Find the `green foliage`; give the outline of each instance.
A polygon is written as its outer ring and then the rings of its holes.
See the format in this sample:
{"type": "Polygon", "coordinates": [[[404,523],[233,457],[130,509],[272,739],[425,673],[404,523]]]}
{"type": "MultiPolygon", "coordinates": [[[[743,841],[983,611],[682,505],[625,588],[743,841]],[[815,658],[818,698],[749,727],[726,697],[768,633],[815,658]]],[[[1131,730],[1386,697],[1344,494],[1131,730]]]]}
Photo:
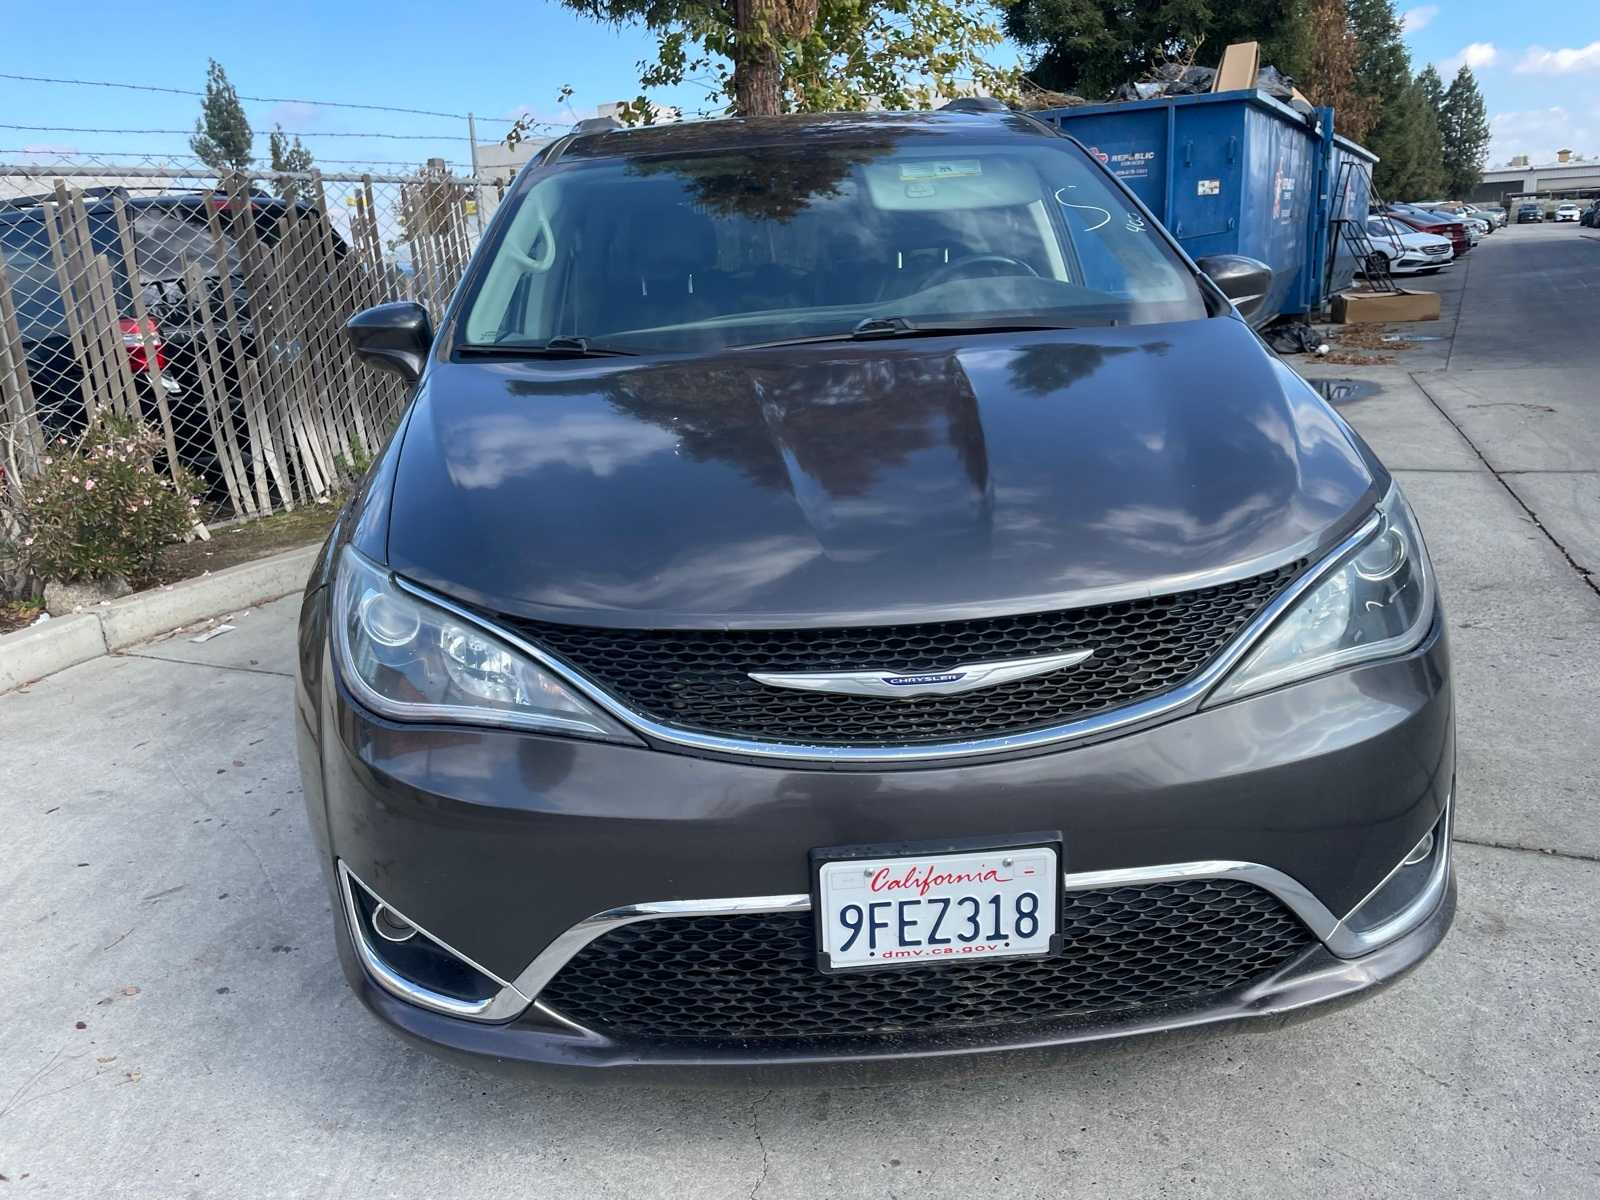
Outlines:
{"type": "Polygon", "coordinates": [[[291,139],[280,126],[275,126],[269,137],[271,171],[275,174],[274,185],[277,194],[292,203],[298,198],[303,186],[302,181],[287,178],[285,173],[306,174],[314,168],[314,160],[311,152],[303,146],[297,134],[291,139]]]}
{"type": "MultiPolygon", "coordinates": [[[[738,0],[734,3],[705,3],[694,0],[561,0],[576,11],[609,23],[641,23],[657,36],[656,58],[638,63],[643,91],[694,83],[704,87],[713,103],[725,104],[729,112],[747,115],[773,111],[804,112],[928,107],[934,100],[968,93],[975,86],[1006,99],[1017,93],[1017,71],[989,63],[987,56],[1004,38],[991,20],[988,0],[893,0],[885,4],[867,4],[857,0],[738,0]]],[[[623,109],[624,120],[647,124],[652,118],[648,97],[642,95],[623,109]]]]}
{"type": "Polygon", "coordinates": [[[252,131],[236,92],[221,65],[210,59],[201,114],[189,143],[193,153],[219,174],[237,174],[247,172],[253,160],[252,131]]]}
{"type": "Polygon", "coordinates": [[[1444,85],[1434,65],[1430,63],[1417,76],[1417,81],[1429,106],[1434,113],[1437,121],[1443,106],[1444,94],[1444,85]]]}
{"type": "Polygon", "coordinates": [[[1122,83],[1145,76],[1165,63],[1192,59],[1202,65],[1213,65],[1229,43],[1254,40],[1261,43],[1261,61],[1295,77],[1304,70],[1310,51],[1305,0],[1162,0],[1144,4],[1133,0],[1013,0],[1005,8],[1004,29],[1013,38],[1039,54],[1028,75],[1040,87],[1100,98],[1122,83]]]}
{"type": "Polygon", "coordinates": [[[150,566],[163,547],[181,538],[195,523],[193,510],[198,504],[186,480],[176,484],[154,466],[163,442],[154,430],[125,418],[105,417],[73,446],[60,438],[41,461],[42,473],[30,483],[22,511],[24,534],[20,544],[24,562],[33,576],[59,582],[133,575],[150,566]]]}
{"type": "Polygon", "coordinates": [[[1471,69],[1463,64],[1445,93],[1440,107],[1439,124],[1443,142],[1443,162],[1446,189],[1452,199],[1465,199],[1480,182],[1489,147],[1490,130],[1486,109],[1471,69]]]}
{"type": "Polygon", "coordinates": [[[1407,86],[1387,111],[1367,146],[1381,157],[1374,174],[1374,185],[1381,197],[1403,201],[1425,200],[1439,197],[1445,186],[1440,130],[1429,96],[1426,78],[1432,67],[1407,86]]]}
{"type": "Polygon", "coordinates": [[[351,491],[364,478],[374,461],[373,456],[367,449],[361,439],[357,437],[351,439],[348,455],[344,454],[336,454],[333,461],[344,491],[351,491]]]}

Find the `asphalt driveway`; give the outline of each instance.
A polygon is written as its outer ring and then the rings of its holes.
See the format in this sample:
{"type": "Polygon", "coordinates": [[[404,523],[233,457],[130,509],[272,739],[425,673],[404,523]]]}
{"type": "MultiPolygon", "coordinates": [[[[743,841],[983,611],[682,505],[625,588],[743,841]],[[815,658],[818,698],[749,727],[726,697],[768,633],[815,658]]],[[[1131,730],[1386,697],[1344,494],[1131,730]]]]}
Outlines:
{"type": "Polygon", "coordinates": [[[0,699],[0,994],[0,1195],[127,1197],[977,1197],[1600,1196],[1600,690],[1600,594],[1584,571],[1600,552],[1600,339],[1593,336],[1600,242],[1567,226],[1526,226],[1497,233],[1436,286],[1446,294],[1446,320],[1420,330],[1433,338],[1388,366],[1316,368],[1377,386],[1340,407],[1397,469],[1425,525],[1443,583],[1459,675],[1459,918],[1444,946],[1413,975],[1369,1002],[1283,1031],[1093,1053],[1046,1071],[1019,1072],[984,1063],[946,1080],[870,1088],[708,1090],[559,1086],[496,1078],[432,1061],[381,1030],[347,992],[334,959],[328,905],[307,835],[292,755],[289,677],[296,599],[240,615],[235,631],[200,645],[181,637],[82,665],[0,699]]]}

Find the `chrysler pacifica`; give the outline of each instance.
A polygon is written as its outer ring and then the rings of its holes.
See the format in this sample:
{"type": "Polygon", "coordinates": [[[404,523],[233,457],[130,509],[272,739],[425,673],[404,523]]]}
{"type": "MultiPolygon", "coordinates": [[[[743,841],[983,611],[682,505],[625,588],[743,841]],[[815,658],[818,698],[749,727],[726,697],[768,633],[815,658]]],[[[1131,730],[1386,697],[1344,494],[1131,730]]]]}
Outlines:
{"type": "Polygon", "coordinates": [[[447,312],[394,303],[356,315],[347,329],[356,354],[414,385],[408,410],[316,564],[301,618],[297,722],[306,796],[348,980],[377,1017],[431,1047],[507,1062],[575,1068],[765,1067],[1038,1048],[1179,1028],[1256,1026],[1373,990],[1417,964],[1443,938],[1455,906],[1450,850],[1455,744],[1446,636],[1433,569],[1407,498],[1367,445],[1253,333],[1248,317],[1283,285],[1262,263],[1228,255],[1192,261],[1138,201],[1077,142],[1018,114],[947,113],[721,121],[632,130],[582,130],[545,148],[512,185],[447,312]]]}

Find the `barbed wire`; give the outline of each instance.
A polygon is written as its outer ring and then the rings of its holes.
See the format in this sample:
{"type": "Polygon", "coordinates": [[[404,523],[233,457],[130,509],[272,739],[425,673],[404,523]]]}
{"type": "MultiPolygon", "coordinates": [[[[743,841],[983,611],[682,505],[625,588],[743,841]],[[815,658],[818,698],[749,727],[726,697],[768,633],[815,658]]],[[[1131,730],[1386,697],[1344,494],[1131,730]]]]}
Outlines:
{"type": "MultiPolygon", "coordinates": [[[[133,135],[165,135],[188,136],[195,134],[195,129],[150,129],[54,126],[25,124],[0,123],[0,129],[37,132],[126,134],[133,135]]],[[[410,134],[345,131],[315,131],[292,134],[302,138],[366,138],[434,142],[454,140],[457,135],[441,134],[410,134]]],[[[269,137],[272,131],[252,131],[253,138],[269,137]]]]}
{"type": "MultiPolygon", "coordinates": [[[[280,97],[250,96],[241,94],[237,97],[244,102],[306,104],[310,106],[387,112],[465,120],[471,115],[474,119],[510,124],[517,118],[477,116],[473,114],[447,112],[395,106],[280,97]]],[[[200,97],[205,95],[203,90],[112,81],[52,77],[0,72],[0,79],[27,82],[100,87],[200,97]]]]}
{"type": "MultiPolygon", "coordinates": [[[[204,160],[192,154],[169,154],[140,151],[116,151],[92,150],[76,148],[25,147],[21,148],[0,148],[0,155],[27,155],[45,162],[41,165],[60,160],[87,158],[104,160],[108,166],[122,165],[115,160],[120,160],[124,163],[131,159],[180,165],[193,164],[205,168],[204,160]]],[[[316,159],[317,164],[389,166],[417,167],[417,160],[344,159],[330,158],[318,155],[316,159]]],[[[471,164],[460,160],[444,159],[445,166],[470,168],[471,164]]]]}

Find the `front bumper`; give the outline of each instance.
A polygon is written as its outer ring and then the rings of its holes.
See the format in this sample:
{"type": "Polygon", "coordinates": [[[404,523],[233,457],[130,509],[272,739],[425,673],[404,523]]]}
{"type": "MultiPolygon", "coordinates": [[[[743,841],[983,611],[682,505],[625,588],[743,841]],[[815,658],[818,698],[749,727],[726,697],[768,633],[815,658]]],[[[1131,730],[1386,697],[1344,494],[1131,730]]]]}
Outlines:
{"type": "Polygon", "coordinates": [[[1147,872],[1151,863],[1229,869],[1251,863],[1284,882],[1274,887],[1322,941],[1265,979],[1203,1001],[1111,1018],[864,1038],[689,1043],[622,1038],[583,1028],[581,1017],[518,1004],[514,1018],[492,1023],[427,1011],[387,991],[362,962],[347,919],[338,920],[341,955],[354,988],[379,1018],[437,1050],[549,1068],[832,1067],[1080,1045],[1134,1034],[1263,1024],[1372,990],[1416,965],[1445,934],[1454,908],[1447,839],[1427,911],[1412,911],[1376,950],[1337,929],[1447,811],[1454,772],[1453,719],[1443,624],[1412,654],[1298,684],[1094,744],[1025,757],[913,769],[835,770],[744,762],[506,732],[398,725],[369,715],[345,696],[328,667],[315,629],[303,631],[301,721],[308,804],[341,914],[339,863],[423,929],[532,1000],[551,975],[552,953],[601,914],[729,896],[807,900],[807,851],[814,846],[1008,836],[1020,830],[1061,829],[1069,878],[1147,872]]]}

